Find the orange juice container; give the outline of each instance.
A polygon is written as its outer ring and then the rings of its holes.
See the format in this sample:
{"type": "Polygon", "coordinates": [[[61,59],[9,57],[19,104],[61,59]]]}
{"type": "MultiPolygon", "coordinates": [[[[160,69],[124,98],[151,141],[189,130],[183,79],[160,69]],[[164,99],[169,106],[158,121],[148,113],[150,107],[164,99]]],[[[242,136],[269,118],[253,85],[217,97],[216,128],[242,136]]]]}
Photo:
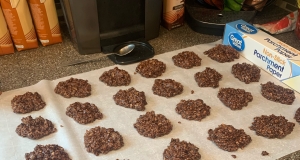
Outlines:
{"type": "Polygon", "coordinates": [[[11,35],[15,46],[18,51],[34,48],[38,48],[38,44],[34,27],[33,25],[31,16],[28,5],[26,0],[1,0],[1,6],[11,35]]]}
{"type": "Polygon", "coordinates": [[[13,53],[14,53],[14,48],[9,31],[7,28],[7,26],[1,7],[0,9],[0,55],[8,54],[13,53]]]}
{"type": "Polygon", "coordinates": [[[57,15],[54,0],[28,0],[28,1],[32,15],[37,33],[39,39],[42,45],[45,46],[53,44],[62,42],[62,38],[61,34],[57,15]]]}

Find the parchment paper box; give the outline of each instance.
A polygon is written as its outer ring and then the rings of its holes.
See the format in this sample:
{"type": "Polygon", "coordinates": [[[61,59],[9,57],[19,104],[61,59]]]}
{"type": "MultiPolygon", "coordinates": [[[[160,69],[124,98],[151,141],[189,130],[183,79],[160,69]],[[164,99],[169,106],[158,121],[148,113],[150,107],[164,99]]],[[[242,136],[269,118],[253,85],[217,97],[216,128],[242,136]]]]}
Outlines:
{"type": "Polygon", "coordinates": [[[242,20],[231,22],[226,24],[223,39],[223,44],[231,46],[241,53],[241,55],[255,64],[284,83],[292,88],[296,91],[300,93],[300,51],[290,46],[266,33],[258,29],[246,22],[242,20]]]}

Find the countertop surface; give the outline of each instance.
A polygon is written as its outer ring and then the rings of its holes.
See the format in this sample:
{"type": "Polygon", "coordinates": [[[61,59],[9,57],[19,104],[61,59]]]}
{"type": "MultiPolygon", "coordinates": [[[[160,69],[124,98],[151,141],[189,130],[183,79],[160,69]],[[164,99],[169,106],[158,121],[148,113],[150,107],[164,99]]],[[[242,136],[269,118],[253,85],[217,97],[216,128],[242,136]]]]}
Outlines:
{"type": "MultiPolygon", "coordinates": [[[[61,30],[63,37],[63,42],[49,46],[44,47],[40,45],[39,48],[24,51],[16,52],[13,54],[0,56],[0,91],[7,91],[35,84],[41,80],[52,80],[67,76],[81,73],[109,66],[114,65],[114,63],[106,57],[94,62],[74,66],[62,67],[60,65],[68,61],[77,60],[88,57],[96,56],[98,54],[85,55],[81,55],[74,49],[68,33],[66,25],[62,23],[61,26],[61,30]]],[[[155,54],[159,54],[195,45],[213,42],[223,38],[220,36],[215,36],[203,34],[195,32],[186,24],[183,26],[170,31],[169,31],[162,27],[160,28],[159,37],[149,41],[155,50],[155,54]]],[[[269,22],[273,20],[277,20],[286,15],[289,12],[279,12],[271,6],[266,8],[261,12],[257,14],[252,23],[262,23],[269,22]]],[[[273,36],[282,41],[299,50],[300,50],[300,40],[295,36],[294,32],[288,32],[273,36]]],[[[300,151],[299,151],[280,159],[281,160],[300,159],[300,151]]]]}
{"type": "MultiPolygon", "coordinates": [[[[60,27],[62,32],[63,42],[61,43],[44,47],[40,45],[39,48],[22,51],[7,55],[0,56],[0,91],[6,91],[15,89],[35,84],[41,80],[45,79],[48,80],[52,80],[67,76],[81,73],[109,66],[114,65],[114,63],[106,57],[102,58],[98,61],[74,66],[60,67],[60,65],[68,61],[79,60],[84,58],[97,56],[99,54],[81,55],[76,51],[71,42],[67,27],[63,22],[60,27]]],[[[155,50],[155,54],[161,54],[166,52],[188,47],[191,46],[205,43],[209,43],[223,38],[220,36],[215,36],[203,34],[195,32],[186,24],[183,26],[170,31],[160,26],[160,31],[158,37],[149,41],[155,50]]],[[[264,23],[279,19],[289,13],[274,6],[270,6],[262,11],[264,12],[259,12],[254,19],[252,23],[264,23]]],[[[288,32],[274,36],[282,41],[299,50],[300,50],[300,42],[293,32],[288,32]]]]}

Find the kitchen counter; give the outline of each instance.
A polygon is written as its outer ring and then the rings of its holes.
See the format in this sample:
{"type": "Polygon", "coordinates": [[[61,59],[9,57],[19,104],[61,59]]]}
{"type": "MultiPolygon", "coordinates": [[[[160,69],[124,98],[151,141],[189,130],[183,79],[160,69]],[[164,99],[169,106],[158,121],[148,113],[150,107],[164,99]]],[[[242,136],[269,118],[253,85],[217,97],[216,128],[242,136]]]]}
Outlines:
{"type": "MultiPolygon", "coordinates": [[[[64,67],[60,67],[60,65],[68,61],[77,60],[84,58],[96,56],[98,54],[84,55],[80,55],[73,46],[68,33],[66,25],[61,24],[61,28],[64,42],[45,47],[41,46],[36,49],[27,50],[13,53],[15,54],[5,55],[0,57],[0,90],[3,91],[11,90],[35,84],[36,83],[43,79],[52,80],[67,76],[81,73],[105,67],[113,65],[115,64],[105,56],[98,61],[79,65],[64,67]]],[[[221,36],[216,36],[206,35],[194,32],[186,25],[171,31],[169,31],[161,27],[159,37],[148,42],[154,47],[155,54],[159,54],[203,43],[209,43],[221,39],[221,36]]]]}
{"type": "MultiPolygon", "coordinates": [[[[6,91],[32,85],[44,79],[48,80],[52,80],[67,76],[81,73],[113,65],[115,64],[106,57],[102,58],[98,61],[74,66],[62,67],[60,65],[67,61],[77,60],[83,58],[96,56],[98,54],[85,55],[81,55],[73,48],[66,26],[63,22],[61,25],[61,29],[63,37],[63,42],[61,43],[45,47],[40,45],[39,48],[18,52],[17,51],[13,54],[0,56],[0,91],[6,91]]],[[[186,23],[184,26],[169,31],[162,27],[160,29],[159,37],[149,41],[155,50],[155,54],[159,54],[195,45],[212,42],[223,38],[220,36],[215,36],[202,34],[192,31],[186,23]]],[[[258,13],[253,22],[256,23],[263,23],[275,20],[286,15],[286,12],[278,12],[278,10],[270,8],[266,8],[264,12],[258,13]]],[[[299,50],[300,50],[300,42],[293,32],[289,32],[273,36],[299,50]]],[[[287,160],[300,159],[300,151],[299,151],[280,159],[281,160],[287,160]]]]}
{"type": "MultiPolygon", "coordinates": [[[[67,76],[81,73],[113,65],[115,64],[106,57],[102,58],[98,61],[74,66],[60,67],[60,65],[68,61],[83,59],[83,58],[96,56],[98,54],[81,55],[76,51],[72,45],[66,24],[62,22],[61,27],[63,42],[49,46],[44,47],[40,45],[39,48],[17,52],[17,51],[13,54],[0,56],[0,91],[6,91],[15,89],[35,84],[43,79],[52,80],[67,76]]],[[[223,38],[220,36],[215,36],[198,33],[189,28],[187,24],[183,26],[170,31],[169,31],[162,27],[160,27],[159,37],[151,40],[149,42],[153,47],[155,51],[155,54],[161,54],[166,52],[188,47],[191,46],[205,43],[209,43],[223,38]]],[[[277,6],[270,6],[257,14],[253,21],[255,23],[265,23],[270,21],[279,19],[281,17],[285,16],[288,12],[279,8],[273,8],[277,6]]],[[[277,35],[275,37],[297,49],[300,50],[300,42],[292,31],[277,35]]]]}

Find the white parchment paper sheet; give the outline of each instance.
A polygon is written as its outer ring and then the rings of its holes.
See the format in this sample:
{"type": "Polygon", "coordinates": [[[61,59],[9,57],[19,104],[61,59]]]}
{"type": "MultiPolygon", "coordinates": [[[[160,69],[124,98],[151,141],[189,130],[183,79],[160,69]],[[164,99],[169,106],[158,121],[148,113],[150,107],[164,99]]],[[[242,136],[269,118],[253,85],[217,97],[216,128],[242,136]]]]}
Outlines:
{"type": "Polygon", "coordinates": [[[169,145],[171,138],[178,138],[192,143],[198,147],[203,160],[213,160],[232,159],[231,155],[236,155],[237,159],[248,160],[258,159],[265,160],[279,158],[300,149],[300,125],[293,119],[296,109],[300,107],[300,98],[298,93],[296,93],[296,99],[292,105],[285,105],[266,100],[260,93],[260,84],[271,81],[278,85],[286,86],[263,70],[262,69],[260,82],[255,83],[245,84],[234,77],[231,73],[231,65],[244,62],[251,63],[242,57],[230,63],[219,63],[208,58],[203,52],[222,42],[220,40],[214,43],[203,44],[166,53],[153,57],[167,64],[166,72],[162,76],[157,78],[164,79],[171,78],[181,83],[184,87],[183,93],[171,98],[166,98],[154,95],[151,89],[155,79],[151,78],[147,79],[138,74],[134,74],[137,64],[122,66],[117,66],[118,67],[127,71],[131,76],[131,83],[129,86],[115,87],[110,87],[99,81],[99,77],[103,72],[116,67],[116,66],[112,66],[105,68],[63,78],[52,81],[43,80],[35,85],[6,92],[0,96],[0,159],[6,159],[19,160],[24,159],[25,153],[31,152],[37,144],[57,144],[65,148],[71,158],[75,160],[84,160],[103,159],[108,160],[119,159],[142,160],[156,160],[163,159],[163,151],[169,145]],[[96,126],[109,128],[113,128],[123,136],[124,142],[124,147],[116,151],[112,151],[105,155],[96,156],[86,151],[83,141],[85,131],[96,126]],[[244,129],[246,133],[250,135],[252,139],[251,143],[243,149],[235,152],[228,152],[220,149],[213,143],[207,139],[208,135],[207,130],[215,128],[222,123],[232,125],[238,129],[244,129]],[[249,129],[255,116],[270,115],[270,114],[281,115],[285,116],[289,121],[296,123],[294,130],[291,134],[282,139],[269,139],[256,135],[255,132],[249,129]],[[173,130],[167,135],[154,139],[140,136],[133,126],[139,116],[153,110],[157,113],[165,115],[173,124],[173,130]],[[52,121],[57,129],[57,132],[38,140],[33,140],[21,137],[16,134],[15,129],[21,122],[21,118],[31,115],[33,118],[41,116],[52,121]],[[79,124],[65,114],[66,109],[71,103],[78,102],[93,102],[104,115],[104,118],[87,125],[83,125],[79,124]],[[175,111],[176,104],[182,99],[198,99],[202,99],[205,103],[211,107],[211,115],[207,117],[200,122],[196,121],[190,121],[183,119],[175,111]],[[92,95],[86,98],[73,98],[67,99],[54,93],[54,89],[58,82],[69,79],[71,77],[85,79],[92,85],[92,95]],[[240,88],[252,93],[254,100],[241,110],[233,111],[223,105],[216,96],[220,87],[227,87],[240,88]],[[114,102],[112,98],[120,89],[127,89],[131,87],[145,92],[148,104],[145,111],[138,111],[118,106],[114,102]],[[26,114],[14,114],[11,107],[11,101],[15,95],[21,95],[28,91],[33,92],[38,92],[46,103],[46,107],[41,110],[26,114]],[[203,71],[207,66],[215,69],[223,75],[219,88],[199,88],[194,78],[194,73],[203,71]],[[185,69],[174,66],[171,57],[183,51],[193,51],[199,55],[202,59],[201,66],[190,69],[185,69]],[[266,151],[271,154],[268,156],[262,156],[261,151],[266,151]],[[190,94],[193,89],[195,94],[190,94]]]}

